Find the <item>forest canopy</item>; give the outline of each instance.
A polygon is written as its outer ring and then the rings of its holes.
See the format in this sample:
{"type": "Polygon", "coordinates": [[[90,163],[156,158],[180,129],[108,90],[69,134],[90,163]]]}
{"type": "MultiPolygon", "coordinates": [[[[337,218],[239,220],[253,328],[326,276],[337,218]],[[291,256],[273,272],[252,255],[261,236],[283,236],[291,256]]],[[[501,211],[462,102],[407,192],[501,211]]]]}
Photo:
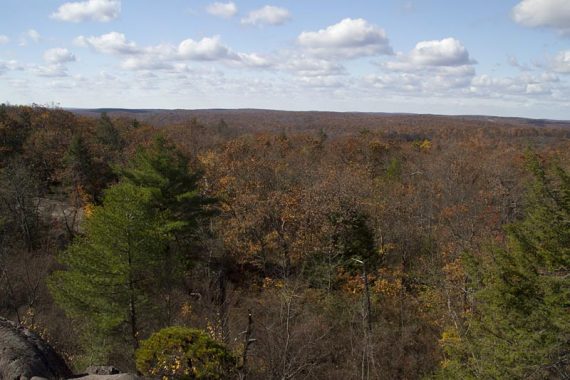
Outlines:
{"type": "MultiPolygon", "coordinates": [[[[63,109],[1,105],[0,110],[0,314],[35,331],[57,348],[78,373],[91,364],[112,364],[124,370],[153,372],[155,363],[140,350],[183,341],[182,358],[200,361],[202,373],[253,379],[449,379],[562,379],[570,377],[569,265],[570,261],[570,130],[566,124],[523,120],[401,115],[203,111],[192,113],[67,112],[63,109]]],[[[177,355],[163,360],[176,366],[177,355]]]]}

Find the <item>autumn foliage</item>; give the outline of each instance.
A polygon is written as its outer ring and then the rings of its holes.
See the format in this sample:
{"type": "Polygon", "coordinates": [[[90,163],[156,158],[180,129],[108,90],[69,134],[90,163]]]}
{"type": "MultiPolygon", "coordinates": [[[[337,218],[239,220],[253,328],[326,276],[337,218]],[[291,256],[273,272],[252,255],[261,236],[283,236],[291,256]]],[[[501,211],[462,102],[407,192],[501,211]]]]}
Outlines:
{"type": "MultiPolygon", "coordinates": [[[[0,107],[0,314],[40,328],[74,365],[81,366],[102,358],[114,365],[135,368],[134,346],[167,326],[188,326],[230,352],[237,375],[251,379],[421,379],[439,372],[443,364],[457,364],[456,356],[451,360],[449,350],[461,345],[479,298],[475,293],[473,271],[465,257],[488,261],[492,249],[504,249],[510,242],[504,227],[525,219],[529,202],[524,192],[534,175],[526,168],[525,152],[530,148],[542,162],[554,162],[566,171],[570,166],[570,130],[565,123],[474,117],[314,113],[285,113],[269,111],[113,112],[103,115],[42,107],[0,107]],[[105,324],[105,352],[99,352],[89,337],[78,341],[69,336],[70,325],[78,334],[90,325],[88,313],[65,314],[65,302],[55,302],[46,285],[48,276],[72,276],[66,254],[84,247],[100,217],[122,209],[104,210],[121,188],[145,195],[144,215],[152,228],[176,223],[163,241],[141,228],[142,254],[153,265],[141,265],[137,273],[153,272],[153,281],[140,280],[144,310],[133,333],[121,307],[103,304],[117,313],[112,324],[105,324]]],[[[96,226],[102,231],[115,225],[106,222],[96,226]]],[[[84,255],[85,262],[95,262],[94,253],[84,255]]],[[[178,363],[174,355],[168,365],[178,363]]],[[[112,248],[104,253],[115,257],[112,248]]]]}

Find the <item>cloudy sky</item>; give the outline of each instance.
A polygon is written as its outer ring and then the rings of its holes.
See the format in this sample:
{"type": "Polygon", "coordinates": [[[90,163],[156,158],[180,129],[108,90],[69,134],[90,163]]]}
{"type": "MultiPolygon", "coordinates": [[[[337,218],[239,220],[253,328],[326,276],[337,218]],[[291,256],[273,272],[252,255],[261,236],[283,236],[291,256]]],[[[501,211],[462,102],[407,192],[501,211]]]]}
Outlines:
{"type": "Polygon", "coordinates": [[[249,0],[94,0],[72,1],[50,0],[1,0],[0,27],[0,101],[15,104],[57,104],[64,107],[195,108],[266,108],[275,109],[507,115],[570,120],[570,0],[271,0],[267,1],[249,0]]]}

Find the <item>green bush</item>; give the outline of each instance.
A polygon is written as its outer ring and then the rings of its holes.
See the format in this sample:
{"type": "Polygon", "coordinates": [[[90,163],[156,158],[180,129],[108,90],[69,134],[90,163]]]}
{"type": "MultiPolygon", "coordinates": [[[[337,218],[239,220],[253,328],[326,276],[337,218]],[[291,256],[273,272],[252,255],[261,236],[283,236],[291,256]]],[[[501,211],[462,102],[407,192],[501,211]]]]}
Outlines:
{"type": "Polygon", "coordinates": [[[215,341],[204,332],[200,330],[183,327],[168,327],[157,332],[148,339],[141,342],[141,346],[136,353],[136,367],[143,375],[168,379],[226,379],[231,378],[236,367],[236,360],[229,350],[223,345],[215,341]]]}

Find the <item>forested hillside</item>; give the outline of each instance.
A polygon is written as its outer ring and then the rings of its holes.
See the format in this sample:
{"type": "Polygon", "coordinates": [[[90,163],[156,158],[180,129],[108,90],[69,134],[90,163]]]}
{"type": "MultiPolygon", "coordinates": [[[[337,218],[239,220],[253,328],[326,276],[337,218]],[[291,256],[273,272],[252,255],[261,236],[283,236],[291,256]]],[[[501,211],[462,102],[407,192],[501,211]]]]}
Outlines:
{"type": "Polygon", "coordinates": [[[565,379],[570,377],[570,171],[570,130],[565,122],[468,117],[251,111],[151,112],[72,113],[61,109],[1,105],[0,110],[0,315],[30,328],[46,339],[79,371],[91,364],[111,364],[120,368],[168,378],[315,379],[565,379]],[[185,336],[192,336],[192,350],[159,356],[152,354],[187,344],[185,336]]]}

